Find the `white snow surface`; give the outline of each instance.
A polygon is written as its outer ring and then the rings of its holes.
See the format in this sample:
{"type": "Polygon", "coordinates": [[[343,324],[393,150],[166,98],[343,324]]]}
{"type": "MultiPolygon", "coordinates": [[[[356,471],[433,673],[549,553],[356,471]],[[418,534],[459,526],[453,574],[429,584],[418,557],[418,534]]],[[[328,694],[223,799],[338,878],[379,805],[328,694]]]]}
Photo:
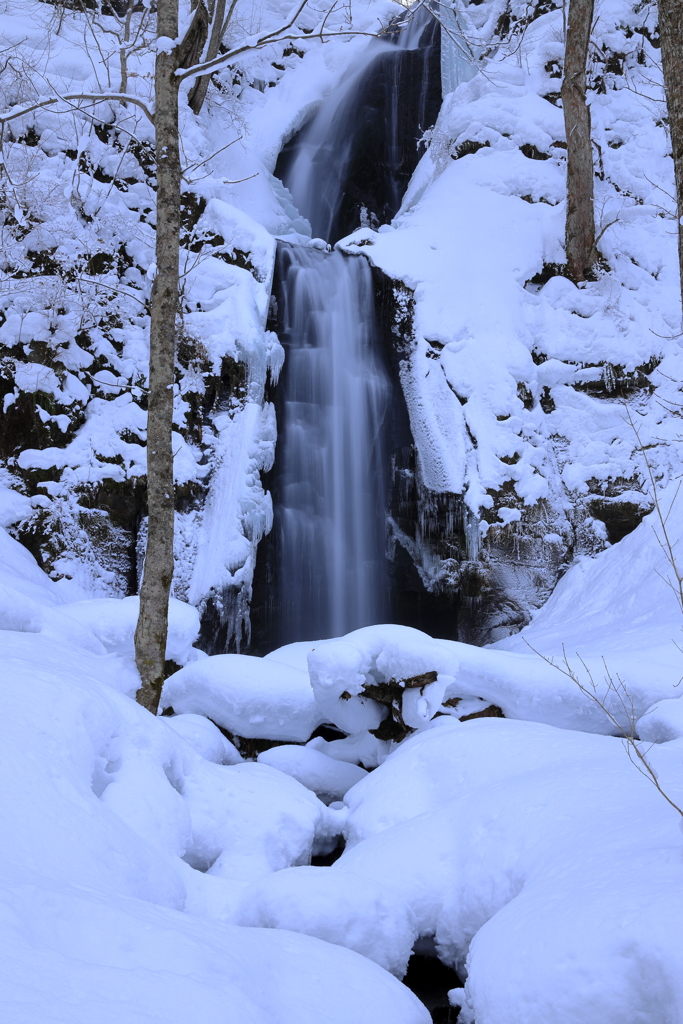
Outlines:
{"type": "MultiPolygon", "coordinates": [[[[434,937],[439,955],[467,976],[466,990],[453,993],[482,1024],[570,1022],[577,1024],[621,1024],[624,1020],[677,1021],[683,1011],[680,899],[683,876],[680,817],[633,767],[617,739],[558,729],[545,725],[494,719],[460,723],[442,717],[433,727],[404,742],[380,767],[349,792],[348,849],[330,869],[296,869],[255,882],[244,898],[244,920],[334,937],[382,963],[400,964],[410,945],[409,933],[434,937]],[[361,909],[351,903],[355,875],[364,879],[369,890],[361,909]],[[387,888],[395,893],[390,912],[378,913],[377,903],[387,888]]],[[[657,747],[655,764],[664,788],[681,803],[680,743],[657,747]]]]}
{"type": "MultiPolygon", "coordinates": [[[[666,652],[680,629],[680,608],[663,578],[667,567],[652,516],[619,544],[569,570],[555,596],[517,640],[478,650],[387,624],[264,659],[236,655],[198,658],[168,679],[163,697],[180,715],[154,718],[130,699],[137,675],[120,639],[130,601],[87,602],[72,584],[53,583],[18,543],[0,532],[0,582],[13,599],[54,618],[48,631],[30,618],[0,631],[0,733],[3,896],[8,918],[2,933],[3,1017],[23,1022],[115,1020],[174,1022],[196,1020],[197,1007],[225,1021],[427,1024],[426,1010],[390,974],[402,977],[415,939],[432,937],[440,957],[457,968],[466,985],[450,996],[476,1024],[667,1024],[683,1017],[683,938],[678,895],[683,889],[681,815],[633,765],[610,723],[577,686],[532,652],[521,653],[525,634],[548,656],[558,656],[565,635],[586,660],[613,662],[643,707],[641,747],[667,797],[683,806],[682,739],[670,737],[679,676],[666,652]],[[451,692],[469,701],[426,723],[401,744],[382,744],[361,727],[345,739],[297,745],[329,714],[315,703],[319,689],[326,709],[348,704],[336,694],[347,685],[360,702],[363,680],[404,679],[436,670],[445,700],[451,692]],[[276,746],[254,762],[243,761],[212,722],[244,735],[284,734],[290,745],[276,746]],[[510,717],[459,722],[458,713],[481,701],[497,700],[510,717]],[[343,834],[347,849],[331,867],[310,867],[310,856],[332,849],[343,834]],[[292,662],[307,653],[315,686],[292,662]],[[373,755],[380,766],[369,773],[351,763],[373,755]]],[[[672,543],[683,533],[683,517],[675,500],[666,521],[672,543]]]]}
{"type": "MultiPolygon", "coordinates": [[[[307,862],[316,843],[326,846],[341,829],[344,814],[328,808],[294,779],[262,763],[216,763],[218,730],[202,717],[155,718],[120,691],[135,692],[134,670],[125,655],[106,652],[94,634],[64,612],[61,635],[16,624],[0,631],[0,813],[3,823],[0,851],[2,922],[0,933],[0,1017],[17,1024],[114,1022],[191,1024],[200,1017],[232,1024],[349,1024],[429,1024],[427,1012],[408,990],[366,957],[310,936],[230,925],[244,888],[264,874],[307,862]]],[[[0,530],[0,583],[17,597],[28,595],[39,610],[72,607],[24,549],[0,530]]],[[[230,760],[231,746],[225,740],[220,761],[230,760]]],[[[113,613],[111,636],[118,637],[119,619],[113,613]]]]}
{"type": "Polygon", "coordinates": [[[414,915],[396,891],[380,882],[349,872],[308,866],[278,872],[246,889],[236,918],[240,924],[266,928],[279,928],[306,933],[353,950],[373,960],[398,977],[403,977],[417,932],[414,915]]]}
{"type": "Polygon", "coordinates": [[[657,743],[665,743],[672,740],[683,738],[683,700],[679,697],[674,699],[662,700],[653,705],[636,723],[637,732],[641,740],[657,743]]]}
{"type": "Polygon", "coordinates": [[[245,655],[227,654],[204,658],[187,666],[169,678],[163,686],[160,710],[171,707],[178,713],[196,713],[204,715],[229,732],[241,737],[304,742],[324,719],[316,702],[306,673],[283,664],[245,655]]]}
{"type": "Polygon", "coordinates": [[[260,753],[257,762],[269,765],[289,775],[314,792],[327,803],[341,800],[349,790],[367,775],[366,769],[330,756],[310,746],[282,745],[260,753]]]}
{"type": "Polygon", "coordinates": [[[191,746],[194,751],[206,760],[219,764],[237,764],[243,760],[235,746],[223,735],[218,727],[209,719],[203,716],[195,714],[180,714],[167,717],[166,723],[191,746]]]}

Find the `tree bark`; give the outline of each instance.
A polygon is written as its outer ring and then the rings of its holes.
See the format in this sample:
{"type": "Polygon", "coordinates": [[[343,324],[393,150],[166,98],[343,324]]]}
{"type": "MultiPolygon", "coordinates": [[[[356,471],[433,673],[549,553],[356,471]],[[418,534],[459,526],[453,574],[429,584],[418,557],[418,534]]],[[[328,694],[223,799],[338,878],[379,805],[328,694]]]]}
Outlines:
{"type": "Polygon", "coordinates": [[[679,268],[681,289],[681,297],[683,303],[683,227],[680,222],[683,217],[683,3],[679,0],[658,0],[662,64],[674,164],[677,208],[679,268]]]}
{"type": "MultiPolygon", "coordinates": [[[[175,50],[170,53],[157,52],[155,72],[155,111],[157,198],[156,221],[156,270],[151,299],[150,354],[147,451],[148,532],[138,620],[135,636],[136,663],[142,682],[136,698],[143,706],[156,713],[163,684],[168,623],[168,608],[174,565],[173,549],[174,531],[174,487],[172,437],[176,318],[178,309],[179,269],[180,194],[181,178],[179,150],[177,56],[175,50]]],[[[157,0],[157,36],[174,39],[178,36],[178,0],[157,0]]]]}
{"type": "MultiPolygon", "coordinates": [[[[212,21],[209,43],[205,60],[212,60],[217,56],[226,26],[225,21],[225,14],[226,0],[216,0],[210,10],[212,21]]],[[[188,103],[195,114],[199,114],[204,103],[212,75],[208,74],[197,79],[190,89],[188,96],[188,103]]]]}
{"type": "MultiPolygon", "coordinates": [[[[576,282],[583,281],[595,259],[594,183],[590,109],[586,101],[586,67],[595,0],[570,0],[567,24],[564,75],[561,92],[567,143],[567,211],[565,240],[568,274],[576,282]]],[[[670,0],[673,4],[681,0],[670,0]]]]}

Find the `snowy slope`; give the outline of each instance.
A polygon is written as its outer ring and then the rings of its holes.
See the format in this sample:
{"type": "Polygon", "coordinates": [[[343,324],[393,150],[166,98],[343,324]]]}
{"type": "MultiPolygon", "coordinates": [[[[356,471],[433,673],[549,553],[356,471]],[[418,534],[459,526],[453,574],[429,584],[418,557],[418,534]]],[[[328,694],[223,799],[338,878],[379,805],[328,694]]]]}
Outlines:
{"type": "MultiPolygon", "coordinates": [[[[166,689],[184,713],[156,720],[129,698],[137,680],[130,659],[130,599],[110,599],[113,613],[102,616],[102,600],[84,600],[72,584],[51,582],[19,544],[0,532],[0,582],[5,600],[0,635],[0,810],[4,825],[0,850],[3,907],[2,1009],[6,1018],[23,1022],[113,1020],[194,1021],[198,1010],[227,1022],[427,1022],[426,1010],[389,973],[402,977],[415,940],[433,938],[439,956],[456,967],[465,985],[450,994],[463,1019],[483,1024],[621,1024],[625,1020],[676,1022],[683,1012],[680,952],[681,816],[636,769],[591,702],[535,654],[521,652],[526,635],[548,656],[560,655],[563,639],[590,660],[616,661],[638,703],[676,693],[674,665],[661,655],[680,630],[680,608],[663,579],[666,562],[649,519],[618,545],[571,568],[553,598],[522,635],[488,650],[440,641],[398,626],[371,627],[336,641],[295,645],[264,660],[229,654],[191,661],[192,629],[181,617],[175,635],[189,666],[170,678],[166,689]],[[374,755],[366,733],[303,747],[280,746],[246,763],[211,723],[191,710],[220,715],[218,700],[263,735],[288,716],[296,728],[295,691],[307,653],[320,719],[329,720],[339,690],[436,669],[441,694],[500,701],[510,718],[461,721],[462,701],[397,745],[375,741],[376,770],[368,774],[347,763],[374,755]],[[332,867],[309,867],[312,851],[328,851],[342,833],[348,848],[332,867]],[[315,791],[345,798],[326,807],[315,791]]],[[[664,792],[681,807],[680,741],[662,730],[670,698],[652,718],[658,745],[646,751],[664,792]]],[[[666,523],[675,546],[683,532],[681,506],[675,503],[666,523]]],[[[357,705],[342,728],[367,728],[357,705]]],[[[300,711],[311,700],[301,688],[300,711]]]]}

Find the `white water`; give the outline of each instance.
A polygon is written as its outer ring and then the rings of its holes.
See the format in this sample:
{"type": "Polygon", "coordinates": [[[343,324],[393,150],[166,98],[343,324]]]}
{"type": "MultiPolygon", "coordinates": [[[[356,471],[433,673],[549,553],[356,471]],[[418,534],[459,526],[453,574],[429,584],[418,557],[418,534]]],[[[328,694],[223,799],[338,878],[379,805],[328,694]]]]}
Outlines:
{"type": "MultiPolygon", "coordinates": [[[[426,29],[432,27],[431,17],[426,10],[420,9],[401,31],[394,34],[392,41],[379,39],[372,41],[360,56],[346,79],[325,101],[298,141],[296,155],[287,172],[285,182],[297,209],[310,223],[313,236],[334,242],[338,239],[333,236],[346,182],[349,165],[353,157],[358,132],[362,130],[364,111],[359,101],[364,80],[378,65],[383,64],[384,79],[383,84],[387,97],[384,130],[387,142],[386,160],[390,169],[398,168],[400,160],[398,140],[400,111],[398,107],[400,63],[401,52],[418,49],[426,29]]],[[[392,195],[387,197],[392,208],[398,211],[402,189],[395,177],[391,174],[388,187],[392,195]]],[[[426,97],[427,84],[426,77],[419,90],[421,97],[426,97]]],[[[421,116],[422,128],[429,127],[421,116]]]]}
{"type": "Polygon", "coordinates": [[[374,309],[371,273],[365,260],[305,247],[282,247],[280,258],[283,302],[281,336],[287,352],[282,388],[284,401],[278,440],[279,498],[277,517],[282,593],[281,630],[289,641],[337,636],[356,628],[384,620],[388,609],[385,567],[385,522],[381,428],[389,397],[389,379],[373,353],[374,309]]]}
{"type": "Polygon", "coordinates": [[[309,220],[314,238],[330,239],[342,198],[342,187],[353,151],[355,122],[359,115],[358,107],[353,101],[366,74],[383,53],[389,53],[395,49],[390,42],[378,42],[368,46],[346,81],[325,101],[299,141],[296,156],[288,172],[285,183],[299,212],[309,220]]]}

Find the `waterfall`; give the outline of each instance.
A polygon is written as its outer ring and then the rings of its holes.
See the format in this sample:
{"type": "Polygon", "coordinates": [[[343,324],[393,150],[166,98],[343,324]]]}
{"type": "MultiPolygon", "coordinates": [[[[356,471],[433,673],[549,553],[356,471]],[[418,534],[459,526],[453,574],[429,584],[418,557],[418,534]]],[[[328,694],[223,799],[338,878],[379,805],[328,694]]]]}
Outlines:
{"type": "Polygon", "coordinates": [[[375,227],[391,220],[399,208],[404,192],[417,162],[419,137],[436,119],[440,103],[440,89],[433,86],[440,81],[439,25],[423,7],[405,27],[369,44],[346,79],[321,106],[315,117],[283,152],[276,171],[288,189],[299,212],[310,221],[313,235],[333,244],[364,221],[375,227]]]}
{"type": "MultiPolygon", "coordinates": [[[[274,529],[262,551],[257,588],[255,648],[263,650],[291,642],[336,636],[390,618],[386,546],[385,480],[390,460],[385,430],[392,389],[378,350],[372,274],[366,259],[310,246],[279,243],[276,273],[277,330],[287,356],[276,394],[278,440],[271,488],[275,504],[274,529]]],[[[284,150],[275,172],[289,190],[299,213],[310,221],[314,235],[333,243],[362,223],[386,223],[394,216],[418,159],[417,142],[422,132],[435,121],[440,101],[438,25],[421,9],[407,26],[370,43],[344,81],[323,103],[313,119],[284,150]]]]}
{"type": "Polygon", "coordinates": [[[277,460],[279,465],[275,530],[280,553],[282,637],[290,641],[342,635],[355,628],[385,619],[387,611],[383,470],[381,429],[389,394],[388,378],[374,353],[374,308],[371,273],[365,260],[305,247],[282,246],[280,256],[281,296],[281,338],[286,350],[285,371],[282,379],[277,460]]]}

